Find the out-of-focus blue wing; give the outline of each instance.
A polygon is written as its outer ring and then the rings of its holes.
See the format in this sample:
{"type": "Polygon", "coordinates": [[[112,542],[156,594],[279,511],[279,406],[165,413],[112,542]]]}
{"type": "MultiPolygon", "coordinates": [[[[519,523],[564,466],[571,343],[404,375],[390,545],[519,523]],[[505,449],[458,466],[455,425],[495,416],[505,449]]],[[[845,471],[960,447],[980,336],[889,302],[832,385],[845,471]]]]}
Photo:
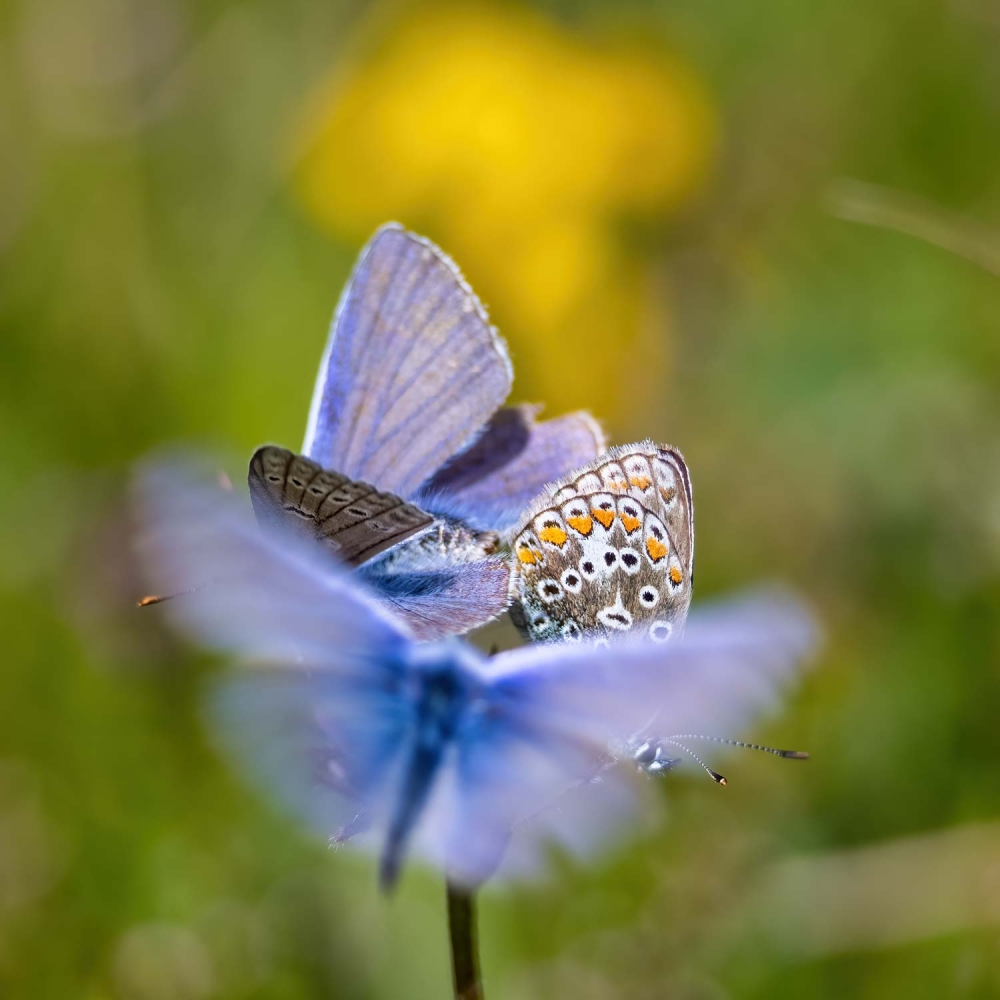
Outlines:
{"type": "Polygon", "coordinates": [[[447,777],[451,792],[440,815],[448,820],[443,823],[432,805],[426,822],[435,832],[443,853],[441,862],[451,881],[473,887],[500,873],[535,878],[544,872],[547,851],[554,846],[578,855],[606,839],[608,825],[626,824],[636,811],[637,797],[644,790],[634,774],[623,769],[604,772],[609,758],[603,741],[555,724],[533,705],[523,712],[521,704],[490,702],[479,718],[463,735],[447,777]],[[573,817],[567,817],[562,806],[568,794],[575,791],[573,817]],[[615,800],[614,812],[607,811],[609,798],[615,800]]]}
{"type": "Polygon", "coordinates": [[[365,834],[373,823],[384,825],[402,761],[406,732],[412,721],[405,711],[408,703],[375,683],[345,686],[324,673],[293,670],[260,670],[215,681],[204,706],[210,737],[239,776],[293,817],[305,823],[323,838],[333,838],[352,825],[365,834]]]}
{"type": "Polygon", "coordinates": [[[468,442],[509,395],[513,372],[505,345],[489,323],[486,312],[451,260],[430,242],[391,224],[380,229],[364,250],[337,309],[314,392],[303,452],[321,465],[355,479],[376,483],[380,489],[409,497],[430,475],[468,442]]]}
{"type": "Polygon", "coordinates": [[[683,637],[669,644],[622,643],[606,647],[559,645],[526,647],[491,658],[486,668],[490,681],[486,707],[461,738],[448,814],[447,863],[450,877],[473,886],[494,873],[535,874],[548,841],[576,855],[584,855],[632,825],[643,786],[630,768],[610,767],[614,756],[604,748],[623,747],[633,735],[650,729],[662,734],[730,732],[750,717],[775,706],[780,693],[797,672],[816,642],[816,627],[809,611],[791,598],[762,593],[693,617],[683,637]]]}
{"type": "Polygon", "coordinates": [[[248,505],[214,486],[195,463],[182,459],[147,464],[138,474],[135,485],[138,543],[148,580],[156,592],[179,595],[162,606],[176,623],[212,647],[255,661],[283,665],[303,665],[347,675],[364,674],[374,661],[384,667],[399,658],[406,642],[404,629],[363,592],[363,588],[319,548],[281,531],[261,532],[248,505]]]}
{"type": "Polygon", "coordinates": [[[409,636],[364,592],[363,585],[315,546],[277,530],[261,532],[248,506],[210,484],[191,461],[150,463],[140,471],[135,486],[140,548],[147,573],[156,586],[178,595],[161,606],[177,625],[209,645],[255,664],[253,673],[219,681],[209,703],[213,733],[238,770],[329,837],[362,810],[378,824],[389,811],[405,735],[412,727],[412,701],[407,692],[409,636]]]}
{"type": "Polygon", "coordinates": [[[541,711],[563,717],[565,725],[583,725],[591,717],[599,723],[610,717],[620,725],[634,724],[633,733],[648,727],[640,722],[656,708],[655,730],[662,733],[730,731],[777,704],[785,686],[801,672],[818,641],[818,630],[814,617],[799,600],[777,591],[760,591],[690,613],[683,635],[669,643],[623,642],[605,646],[527,646],[493,657],[494,687],[522,704],[537,705],[541,711]]]}
{"type": "Polygon", "coordinates": [[[537,407],[525,406],[500,409],[491,419],[478,439],[453,458],[428,481],[421,493],[432,503],[435,496],[447,497],[452,508],[474,527],[502,531],[513,527],[523,512],[548,484],[564,478],[574,471],[590,463],[607,449],[604,435],[594,419],[587,412],[570,413],[544,422],[536,422],[537,407]]]}

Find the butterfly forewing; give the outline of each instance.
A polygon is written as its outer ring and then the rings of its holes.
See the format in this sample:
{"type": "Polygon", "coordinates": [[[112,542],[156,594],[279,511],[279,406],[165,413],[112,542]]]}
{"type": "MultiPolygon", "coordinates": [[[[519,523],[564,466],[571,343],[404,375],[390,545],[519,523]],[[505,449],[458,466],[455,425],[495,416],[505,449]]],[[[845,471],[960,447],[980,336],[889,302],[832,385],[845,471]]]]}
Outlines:
{"type": "Polygon", "coordinates": [[[511,581],[512,617],[523,633],[535,641],[647,633],[656,641],[664,641],[681,631],[691,599],[693,560],[693,503],[687,466],[677,449],[646,443],[616,448],[600,459],[554,486],[530,508],[514,537],[511,581]]]}
{"type": "Polygon", "coordinates": [[[536,421],[538,407],[523,405],[501,409],[494,415],[474,442],[444,465],[422,488],[421,494],[430,497],[445,493],[476,526],[508,531],[514,527],[525,509],[549,483],[563,478],[600,455],[606,448],[603,433],[592,417],[584,412],[572,413],[541,422],[536,421]]]}
{"type": "Polygon", "coordinates": [[[324,469],[313,461],[276,446],[264,446],[257,450],[250,462],[248,483],[255,514],[262,525],[279,527],[326,546],[344,563],[355,566],[366,562],[388,549],[426,530],[435,521],[431,515],[393,494],[376,490],[373,486],[324,469]]]}
{"type": "Polygon", "coordinates": [[[316,386],[303,452],[319,463],[408,496],[469,441],[508,396],[512,381],[512,370],[505,345],[488,320],[487,313],[452,261],[433,244],[392,224],[379,229],[362,255],[338,308],[316,386]]]}

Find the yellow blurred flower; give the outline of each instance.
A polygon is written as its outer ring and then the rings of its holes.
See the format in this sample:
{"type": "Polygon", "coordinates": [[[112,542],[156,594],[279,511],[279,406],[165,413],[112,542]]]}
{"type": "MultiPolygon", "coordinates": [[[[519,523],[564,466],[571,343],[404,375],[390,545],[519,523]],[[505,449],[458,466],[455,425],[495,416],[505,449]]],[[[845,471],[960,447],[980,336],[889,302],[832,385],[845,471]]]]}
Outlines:
{"type": "Polygon", "coordinates": [[[689,194],[704,176],[712,148],[713,116],[694,76],[666,52],[644,46],[592,42],[564,30],[535,13],[516,7],[469,4],[415,8],[346,76],[338,75],[326,83],[307,124],[295,175],[296,192],[312,214],[335,234],[359,241],[389,217],[432,235],[459,262],[482,297],[490,303],[519,363],[519,393],[546,399],[557,409],[585,404],[606,415],[614,409],[617,395],[602,366],[590,364],[610,341],[620,350],[635,344],[640,316],[641,262],[619,241],[613,224],[624,216],[659,216],[689,194]]]}

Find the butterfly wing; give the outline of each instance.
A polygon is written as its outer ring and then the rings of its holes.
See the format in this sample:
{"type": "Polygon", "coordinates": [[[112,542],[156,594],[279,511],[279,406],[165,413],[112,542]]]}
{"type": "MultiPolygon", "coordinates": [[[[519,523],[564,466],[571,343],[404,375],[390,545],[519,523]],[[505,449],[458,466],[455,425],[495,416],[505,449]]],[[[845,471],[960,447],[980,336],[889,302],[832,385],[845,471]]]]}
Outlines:
{"type": "Polygon", "coordinates": [[[429,498],[445,495],[470,524],[503,532],[512,527],[523,511],[547,486],[592,461],[605,450],[606,445],[602,430],[588,413],[575,412],[542,422],[535,421],[537,407],[520,406],[500,409],[490,420],[478,439],[453,458],[430,479],[421,492],[429,498]]]}
{"type": "Polygon", "coordinates": [[[337,677],[308,671],[259,669],[248,675],[222,677],[210,685],[203,709],[210,738],[235,772],[258,792],[323,837],[336,841],[347,839],[347,831],[362,835],[383,825],[403,763],[404,737],[412,721],[406,713],[407,703],[374,682],[344,686],[337,677]]]}
{"type": "Polygon", "coordinates": [[[646,811],[637,809],[649,787],[636,782],[633,768],[613,767],[614,748],[623,748],[634,735],[650,729],[664,734],[725,731],[772,707],[815,643],[815,624],[805,607],[790,598],[767,594],[747,598],[694,617],[685,636],[663,647],[650,642],[620,642],[605,648],[572,644],[532,645],[490,659],[488,707],[463,735],[454,774],[446,861],[451,878],[474,886],[499,870],[501,875],[536,874],[549,843],[578,856],[586,856],[631,826],[646,811]]]}
{"type": "Polygon", "coordinates": [[[691,612],[683,635],[666,644],[625,640],[605,646],[584,644],[526,646],[492,658],[497,673],[494,684],[563,710],[570,721],[618,719],[619,729],[637,722],[629,713],[645,704],[646,718],[632,728],[632,734],[651,727],[664,735],[693,732],[732,731],[777,705],[784,690],[807,663],[819,640],[815,617],[799,600],[779,590],[764,589],[691,612]]]}
{"type": "Polygon", "coordinates": [[[681,455],[674,448],[646,442],[617,448],[547,490],[528,509],[514,535],[511,590],[513,601],[511,617],[523,634],[536,641],[597,635],[649,634],[656,641],[665,641],[682,631],[691,597],[693,582],[693,507],[690,480],[681,455]]]}
{"type": "Polygon", "coordinates": [[[191,461],[171,460],[148,464],[137,476],[135,495],[139,526],[138,543],[148,576],[158,591],[181,595],[163,606],[176,623],[209,645],[235,655],[278,664],[295,663],[328,670],[331,657],[341,673],[363,673],[372,661],[391,663],[400,655],[406,641],[404,629],[320,550],[282,531],[262,532],[238,498],[211,486],[209,477],[191,461]]]}
{"type": "Polygon", "coordinates": [[[303,450],[307,457],[354,479],[377,483],[379,487],[408,497],[449,458],[462,448],[505,400],[511,388],[512,371],[506,347],[489,323],[485,310],[452,262],[435,245],[392,224],[379,229],[361,256],[337,310],[315,388],[303,450]]]}
{"type": "Polygon", "coordinates": [[[348,565],[357,566],[429,528],[435,519],[431,515],[393,494],[379,491],[367,483],[353,481],[338,473],[325,470],[315,462],[276,446],[265,446],[257,449],[250,462],[248,484],[257,521],[264,526],[282,525],[302,538],[320,543],[348,565]]]}
{"type": "Polygon", "coordinates": [[[213,733],[239,770],[328,835],[359,812],[382,817],[389,806],[406,734],[412,727],[412,703],[406,690],[408,635],[332,560],[327,559],[313,546],[275,532],[263,533],[233,496],[212,488],[190,463],[173,461],[148,465],[139,475],[135,489],[140,526],[139,546],[151,578],[180,595],[161,606],[176,624],[210,646],[256,665],[253,673],[219,681],[210,700],[213,733]]]}

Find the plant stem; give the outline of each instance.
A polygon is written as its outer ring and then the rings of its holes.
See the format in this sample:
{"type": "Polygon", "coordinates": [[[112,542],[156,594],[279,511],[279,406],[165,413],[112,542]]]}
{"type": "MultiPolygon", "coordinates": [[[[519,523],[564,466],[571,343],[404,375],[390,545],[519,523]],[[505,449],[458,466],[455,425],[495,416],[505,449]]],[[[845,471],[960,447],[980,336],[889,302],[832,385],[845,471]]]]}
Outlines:
{"type": "Polygon", "coordinates": [[[446,886],[449,931],[455,1000],[483,1000],[484,996],[479,967],[475,896],[470,892],[449,882],[446,886]]]}

